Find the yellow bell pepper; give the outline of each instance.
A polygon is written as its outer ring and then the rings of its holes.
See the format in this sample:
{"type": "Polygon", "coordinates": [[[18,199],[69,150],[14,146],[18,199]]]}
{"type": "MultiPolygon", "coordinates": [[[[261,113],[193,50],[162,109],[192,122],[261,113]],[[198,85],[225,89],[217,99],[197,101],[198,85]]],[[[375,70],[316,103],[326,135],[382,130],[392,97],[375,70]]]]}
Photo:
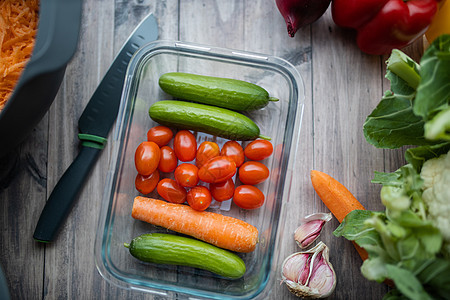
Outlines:
{"type": "Polygon", "coordinates": [[[440,6],[439,10],[434,17],[432,22],[425,34],[427,40],[430,44],[439,36],[443,34],[450,34],[450,0],[445,0],[447,1],[442,2],[440,6]]]}

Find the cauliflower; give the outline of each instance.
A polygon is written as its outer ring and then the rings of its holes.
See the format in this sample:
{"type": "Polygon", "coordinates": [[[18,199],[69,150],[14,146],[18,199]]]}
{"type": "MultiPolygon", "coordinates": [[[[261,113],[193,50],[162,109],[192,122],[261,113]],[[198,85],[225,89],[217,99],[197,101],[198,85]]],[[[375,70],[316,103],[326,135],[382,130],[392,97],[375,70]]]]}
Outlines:
{"type": "Polygon", "coordinates": [[[450,257],[450,151],[446,154],[444,154],[439,157],[428,160],[423,165],[420,175],[424,181],[422,198],[428,207],[428,217],[439,230],[440,230],[444,240],[444,250],[446,255],[450,257]]]}

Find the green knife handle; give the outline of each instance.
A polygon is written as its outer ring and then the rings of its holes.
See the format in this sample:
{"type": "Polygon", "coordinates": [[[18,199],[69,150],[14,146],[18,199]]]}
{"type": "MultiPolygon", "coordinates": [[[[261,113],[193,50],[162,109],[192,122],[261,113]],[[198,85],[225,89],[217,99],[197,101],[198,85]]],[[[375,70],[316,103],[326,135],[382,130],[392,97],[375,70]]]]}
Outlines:
{"type": "Polygon", "coordinates": [[[35,230],[33,237],[36,241],[43,242],[52,242],[70,211],[76,198],[78,193],[81,189],[83,184],[100,153],[101,149],[83,146],[82,145],[81,150],[76,158],[63,175],[53,190],[43,209],[35,230]]]}

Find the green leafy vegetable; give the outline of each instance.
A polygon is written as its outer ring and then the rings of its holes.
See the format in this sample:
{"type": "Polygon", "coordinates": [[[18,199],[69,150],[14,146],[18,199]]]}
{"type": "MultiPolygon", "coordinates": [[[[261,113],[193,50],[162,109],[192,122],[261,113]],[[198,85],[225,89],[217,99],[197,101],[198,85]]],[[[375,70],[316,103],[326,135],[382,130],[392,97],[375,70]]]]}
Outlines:
{"type": "Polygon", "coordinates": [[[438,112],[435,117],[429,121],[425,123],[424,128],[425,133],[424,134],[426,139],[431,140],[437,140],[441,139],[444,140],[450,140],[450,107],[438,112]]]}
{"type": "Polygon", "coordinates": [[[382,299],[450,299],[450,230],[448,221],[450,210],[450,41],[450,35],[444,35],[435,40],[422,57],[420,65],[399,50],[393,50],[391,56],[387,62],[387,77],[391,84],[391,89],[385,93],[379,104],[367,118],[363,129],[367,141],[376,147],[391,149],[407,145],[412,145],[417,147],[407,149],[405,153],[407,164],[392,173],[376,172],[372,182],[381,184],[380,198],[385,208],[384,212],[361,211],[357,210],[348,214],[334,233],[356,243],[368,252],[369,258],[362,263],[361,272],[366,278],[380,282],[391,280],[396,286],[382,299]]]}
{"type": "Polygon", "coordinates": [[[425,300],[432,299],[429,294],[426,293],[419,281],[411,272],[402,268],[392,265],[387,265],[386,267],[389,274],[391,278],[394,282],[396,286],[400,291],[404,295],[410,299],[419,300],[425,300]]]}
{"type": "Polygon", "coordinates": [[[424,138],[424,122],[422,118],[413,114],[412,99],[413,94],[406,95],[400,94],[395,94],[390,91],[387,91],[381,101],[372,113],[369,115],[364,124],[364,134],[367,141],[378,148],[390,148],[388,149],[398,148],[405,145],[426,145],[431,143],[424,138]]]}
{"type": "MultiPolygon", "coordinates": [[[[419,172],[424,162],[432,158],[438,157],[443,154],[447,153],[450,149],[450,142],[445,142],[447,143],[442,143],[425,146],[416,147],[416,148],[407,149],[405,153],[405,158],[407,162],[408,162],[419,172]]],[[[382,182],[377,182],[380,183],[382,182]]]]}
{"type": "Polygon", "coordinates": [[[424,54],[420,63],[421,67],[420,71],[421,81],[418,87],[414,103],[414,113],[417,115],[422,117],[426,120],[431,120],[436,113],[449,107],[450,97],[450,40],[449,35],[443,35],[433,42],[424,54]]]}
{"type": "Polygon", "coordinates": [[[400,50],[393,50],[391,56],[387,62],[388,71],[386,75],[391,84],[391,90],[386,92],[379,104],[367,118],[363,127],[365,137],[368,142],[378,148],[392,149],[407,145],[431,145],[445,141],[450,141],[450,114],[448,110],[450,105],[450,35],[444,35],[435,40],[422,57],[420,65],[416,63],[400,50]]]}
{"type": "Polygon", "coordinates": [[[442,259],[436,259],[432,260],[428,260],[423,263],[423,268],[419,269],[417,277],[423,284],[434,298],[439,299],[450,299],[450,261],[442,259]]]}

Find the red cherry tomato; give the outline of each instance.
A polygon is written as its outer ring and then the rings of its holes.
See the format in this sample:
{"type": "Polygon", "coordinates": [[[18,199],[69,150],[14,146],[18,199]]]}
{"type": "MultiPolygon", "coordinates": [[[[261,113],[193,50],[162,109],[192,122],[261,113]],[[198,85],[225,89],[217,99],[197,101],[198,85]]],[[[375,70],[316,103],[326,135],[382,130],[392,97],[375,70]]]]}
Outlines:
{"type": "Polygon", "coordinates": [[[198,184],[199,180],[198,173],[198,169],[195,165],[187,163],[183,163],[176,167],[174,174],[175,179],[179,185],[183,186],[184,187],[194,187],[198,184]]]}
{"type": "Polygon", "coordinates": [[[153,173],[147,176],[144,176],[138,173],[135,179],[135,186],[138,191],[143,194],[146,195],[152,192],[156,187],[158,183],[160,176],[159,171],[155,170],[153,173]]]}
{"type": "Polygon", "coordinates": [[[210,191],[212,196],[215,200],[220,202],[231,199],[233,197],[234,193],[235,185],[232,179],[228,179],[228,180],[218,183],[211,183],[209,186],[210,191]]]}
{"type": "Polygon", "coordinates": [[[148,141],[152,141],[154,142],[160,147],[167,145],[173,137],[173,133],[171,129],[165,126],[156,126],[152,128],[147,132],[147,139],[148,141]]]}
{"type": "Polygon", "coordinates": [[[165,178],[160,181],[159,182],[157,186],[157,191],[160,196],[168,202],[180,204],[185,202],[186,200],[187,195],[186,190],[175,181],[175,180],[167,178],[165,178]]]}
{"type": "Polygon", "coordinates": [[[157,169],[160,159],[161,153],[160,149],[156,143],[152,142],[145,141],[140,144],[137,148],[135,154],[135,164],[137,172],[142,175],[147,176],[153,173],[157,169]]]}
{"type": "Polygon", "coordinates": [[[255,209],[261,207],[264,203],[265,198],[263,193],[256,187],[251,185],[241,185],[235,189],[234,193],[233,202],[241,208],[246,209],[255,209]]]}
{"type": "Polygon", "coordinates": [[[262,160],[270,156],[273,152],[273,146],[271,142],[266,140],[255,140],[250,143],[245,147],[244,152],[245,155],[248,159],[257,161],[262,160]]]}
{"type": "Polygon", "coordinates": [[[248,161],[243,164],[239,169],[238,175],[241,182],[248,185],[254,185],[262,182],[266,180],[269,176],[269,169],[262,163],[255,161],[248,161]]]}
{"type": "Polygon", "coordinates": [[[180,161],[186,162],[194,160],[196,156],[197,144],[195,136],[191,132],[187,130],[181,130],[175,135],[174,142],[174,150],[177,157],[180,161]]]}
{"type": "Polygon", "coordinates": [[[211,159],[200,168],[198,173],[199,179],[205,182],[209,183],[213,183],[222,182],[227,180],[233,177],[237,170],[236,165],[233,159],[225,156],[219,156],[211,159]]]}
{"type": "Polygon", "coordinates": [[[187,201],[190,206],[195,210],[199,211],[203,211],[207,209],[210,205],[212,201],[212,197],[210,192],[207,187],[201,186],[196,186],[189,190],[187,194],[187,201]]]}
{"type": "Polygon", "coordinates": [[[177,158],[173,149],[168,146],[163,146],[161,149],[161,154],[160,161],[158,167],[158,169],[162,172],[168,173],[174,171],[177,166],[178,162],[177,158]]]}
{"type": "Polygon", "coordinates": [[[216,142],[204,141],[206,142],[202,142],[198,148],[196,156],[196,164],[198,168],[201,168],[201,166],[211,159],[220,155],[220,149],[216,142]]]}
{"type": "Polygon", "coordinates": [[[235,162],[236,163],[236,167],[240,167],[244,161],[245,160],[244,151],[242,147],[238,142],[234,141],[227,141],[222,148],[220,155],[225,156],[231,157],[235,162]]]}

